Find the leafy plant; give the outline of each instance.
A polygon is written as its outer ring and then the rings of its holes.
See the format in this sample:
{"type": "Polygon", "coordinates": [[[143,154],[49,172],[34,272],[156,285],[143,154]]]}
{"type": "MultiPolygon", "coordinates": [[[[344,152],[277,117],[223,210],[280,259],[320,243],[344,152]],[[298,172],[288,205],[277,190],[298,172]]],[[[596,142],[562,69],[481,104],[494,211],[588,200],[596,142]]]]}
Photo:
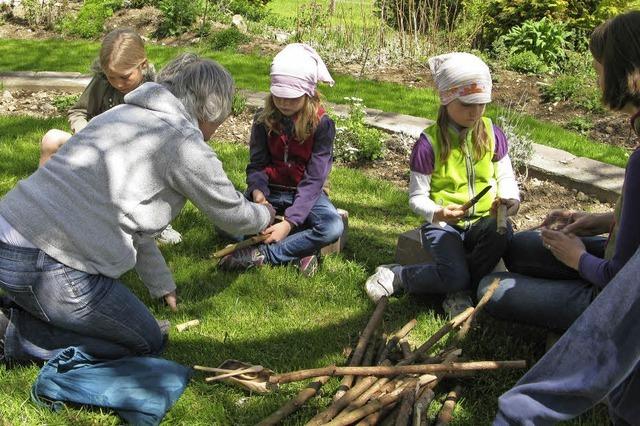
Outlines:
{"type": "Polygon", "coordinates": [[[503,131],[509,143],[509,156],[511,160],[514,171],[522,177],[526,178],[528,171],[527,166],[533,155],[533,141],[529,132],[523,129],[523,123],[518,114],[509,107],[497,119],[497,123],[503,131]]]}
{"type": "Polygon", "coordinates": [[[524,51],[522,52],[516,53],[509,57],[508,56],[506,67],[511,70],[528,74],[540,74],[548,71],[549,69],[545,63],[534,53],[530,51],[524,51]]]}
{"type": "Polygon", "coordinates": [[[568,129],[576,131],[582,134],[588,133],[594,126],[593,122],[583,117],[578,116],[574,118],[565,125],[568,129]]]}
{"type": "Polygon", "coordinates": [[[77,36],[84,38],[94,38],[102,34],[105,21],[117,10],[121,8],[123,4],[123,0],[86,0],[75,17],[66,17],[60,22],[61,29],[64,33],[77,36]]]}
{"type": "Polygon", "coordinates": [[[602,112],[604,109],[600,99],[601,97],[599,89],[593,83],[588,81],[580,74],[562,74],[555,78],[551,84],[541,87],[540,91],[542,100],[546,102],[569,101],[586,110],[592,112],[602,112]]]}
{"type": "Polygon", "coordinates": [[[235,93],[233,97],[232,104],[232,114],[233,116],[237,116],[241,114],[246,110],[247,106],[247,98],[243,95],[239,93],[235,93]]]}
{"type": "Polygon", "coordinates": [[[77,101],[80,95],[78,94],[73,94],[69,95],[62,95],[54,97],[52,102],[54,106],[55,106],[59,113],[63,114],[67,112],[77,101]]]}
{"type": "MultiPolygon", "coordinates": [[[[68,6],[68,1],[66,0],[60,2],[32,0],[23,0],[20,4],[24,11],[25,18],[30,26],[35,27],[41,26],[47,29],[51,29],[62,20],[67,12],[68,6]]],[[[8,4],[0,5],[0,9],[7,14],[12,12],[8,4]]]]}
{"type": "Polygon", "coordinates": [[[124,7],[132,9],[140,9],[146,6],[152,6],[157,7],[159,3],[159,0],[125,0],[124,7]]]}
{"type": "Polygon", "coordinates": [[[213,50],[222,50],[232,48],[236,48],[240,44],[250,41],[250,37],[249,37],[241,32],[235,27],[230,27],[230,28],[212,33],[209,37],[210,45],[213,50]]]}
{"type": "Polygon", "coordinates": [[[160,0],[159,7],[163,15],[162,21],[157,30],[157,36],[174,36],[182,34],[190,29],[197,17],[199,12],[199,3],[192,0],[160,0]]]}
{"type": "Polygon", "coordinates": [[[365,107],[362,102],[362,99],[350,97],[344,99],[349,102],[350,109],[347,118],[335,118],[336,122],[336,137],[334,143],[334,157],[339,161],[347,163],[370,161],[378,159],[383,156],[384,148],[384,136],[382,132],[374,128],[368,127],[365,123],[365,107]]]}
{"type": "Polygon", "coordinates": [[[269,14],[265,6],[270,0],[231,0],[228,5],[228,8],[232,14],[240,14],[250,20],[259,21],[265,18],[269,14]]]}
{"type": "Polygon", "coordinates": [[[563,24],[549,20],[545,17],[537,21],[527,21],[521,25],[513,28],[503,37],[503,41],[509,49],[511,54],[515,54],[525,52],[533,52],[549,69],[558,69],[560,60],[564,59],[567,46],[567,41],[572,32],[566,30],[563,24]]]}

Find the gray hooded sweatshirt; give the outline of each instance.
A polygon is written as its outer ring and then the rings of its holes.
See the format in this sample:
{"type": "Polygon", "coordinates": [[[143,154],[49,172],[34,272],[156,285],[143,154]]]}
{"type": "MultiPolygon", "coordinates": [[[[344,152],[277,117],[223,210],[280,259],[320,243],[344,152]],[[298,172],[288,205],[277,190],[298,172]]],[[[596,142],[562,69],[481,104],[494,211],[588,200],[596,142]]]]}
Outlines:
{"type": "Polygon", "coordinates": [[[174,290],[175,284],[167,265],[153,238],[175,218],[188,199],[216,225],[230,234],[256,234],[270,223],[270,214],[267,207],[249,201],[233,187],[214,151],[204,140],[196,120],[189,115],[180,101],[161,85],[149,82],[144,84],[125,96],[125,103],[97,116],[81,131],[75,135],[42,167],[26,179],[19,182],[0,202],[0,215],[31,243],[61,263],[86,272],[116,278],[134,267],[153,296],[160,297],[174,290]]]}

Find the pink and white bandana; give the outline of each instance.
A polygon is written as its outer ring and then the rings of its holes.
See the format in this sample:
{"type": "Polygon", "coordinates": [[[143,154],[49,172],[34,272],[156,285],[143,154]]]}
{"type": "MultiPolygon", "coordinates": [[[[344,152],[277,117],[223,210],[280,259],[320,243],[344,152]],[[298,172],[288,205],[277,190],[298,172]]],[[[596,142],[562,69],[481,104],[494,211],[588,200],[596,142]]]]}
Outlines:
{"type": "Polygon", "coordinates": [[[474,104],[485,104],[491,102],[492,81],[489,68],[481,59],[474,55],[462,52],[454,52],[433,57],[428,60],[428,64],[440,96],[441,104],[446,105],[455,99],[460,99],[463,103],[474,104]]]}
{"type": "Polygon", "coordinates": [[[319,55],[311,46],[301,43],[296,43],[288,45],[274,57],[271,66],[271,85],[270,90],[273,95],[284,98],[297,98],[304,95],[314,96],[318,82],[325,82],[332,86],[334,82],[325,64],[319,55]]]}

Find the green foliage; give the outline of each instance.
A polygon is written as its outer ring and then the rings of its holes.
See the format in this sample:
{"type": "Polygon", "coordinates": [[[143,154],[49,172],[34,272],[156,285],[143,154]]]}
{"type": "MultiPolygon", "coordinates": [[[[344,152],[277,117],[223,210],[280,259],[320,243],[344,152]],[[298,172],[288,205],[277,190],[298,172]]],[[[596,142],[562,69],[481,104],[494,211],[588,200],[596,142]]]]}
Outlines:
{"type": "Polygon", "coordinates": [[[566,126],[568,129],[576,131],[582,134],[588,133],[594,126],[593,122],[583,117],[579,116],[569,121],[566,126]]]}
{"type": "Polygon", "coordinates": [[[269,14],[265,6],[270,0],[230,0],[228,6],[229,11],[233,14],[239,14],[248,19],[254,21],[259,21],[265,18],[269,14]]]}
{"type": "Polygon", "coordinates": [[[237,116],[241,114],[246,110],[247,106],[247,98],[243,95],[239,93],[235,92],[233,97],[232,106],[232,114],[233,116],[237,116]]]}
{"type": "MultiPolygon", "coordinates": [[[[60,2],[52,1],[26,0],[22,0],[20,4],[24,12],[24,16],[28,24],[32,27],[42,27],[46,29],[52,29],[63,19],[68,9],[68,1],[64,0],[60,2]]],[[[0,11],[8,14],[12,14],[11,8],[7,3],[0,5],[0,11]]]]}
{"type": "Polygon", "coordinates": [[[60,113],[65,114],[77,101],[80,95],[78,94],[72,94],[70,95],[62,95],[54,97],[53,104],[60,113]]]}
{"type": "Polygon", "coordinates": [[[534,53],[530,51],[523,51],[514,54],[507,59],[507,68],[511,70],[527,74],[538,74],[547,72],[549,69],[545,63],[534,53]]]}
{"type": "Polygon", "coordinates": [[[600,92],[596,86],[592,83],[587,82],[582,75],[572,74],[562,74],[554,78],[550,85],[541,87],[540,91],[542,100],[545,102],[570,101],[580,107],[592,112],[600,112],[604,110],[600,98],[600,92]]]}
{"type": "Polygon", "coordinates": [[[525,130],[519,115],[510,109],[505,109],[497,119],[497,122],[500,126],[509,142],[509,154],[514,170],[518,173],[523,172],[525,176],[527,171],[527,166],[533,155],[533,141],[528,130],[525,130]]]}
{"type": "Polygon", "coordinates": [[[232,26],[230,28],[212,33],[209,37],[210,48],[214,50],[234,49],[240,44],[250,41],[251,38],[239,31],[236,27],[232,26]]]}
{"type": "Polygon", "coordinates": [[[200,10],[198,1],[188,0],[160,0],[159,7],[163,15],[162,21],[157,30],[157,35],[162,37],[167,36],[174,36],[182,34],[190,29],[196,20],[200,10]]]}
{"type": "Polygon", "coordinates": [[[159,0],[125,0],[124,6],[127,8],[134,9],[140,9],[146,6],[151,6],[158,7],[159,4],[159,0]]]}
{"type": "Polygon", "coordinates": [[[356,98],[344,98],[350,105],[349,115],[345,119],[341,118],[336,118],[336,137],[334,143],[334,155],[337,160],[346,163],[364,162],[375,160],[383,156],[384,146],[384,137],[382,132],[365,124],[365,107],[362,103],[362,99],[356,98]]]}
{"type": "Polygon", "coordinates": [[[565,30],[564,25],[560,23],[551,21],[545,17],[537,21],[526,21],[522,25],[512,28],[502,39],[505,45],[509,50],[511,54],[515,54],[525,52],[533,52],[549,69],[557,69],[559,65],[559,61],[565,57],[565,51],[570,32],[565,30]]]}
{"type": "Polygon", "coordinates": [[[84,38],[95,38],[99,36],[103,33],[105,20],[113,15],[114,11],[120,9],[123,4],[123,0],[86,0],[75,17],[65,17],[60,24],[60,29],[66,34],[78,36],[84,38]]]}

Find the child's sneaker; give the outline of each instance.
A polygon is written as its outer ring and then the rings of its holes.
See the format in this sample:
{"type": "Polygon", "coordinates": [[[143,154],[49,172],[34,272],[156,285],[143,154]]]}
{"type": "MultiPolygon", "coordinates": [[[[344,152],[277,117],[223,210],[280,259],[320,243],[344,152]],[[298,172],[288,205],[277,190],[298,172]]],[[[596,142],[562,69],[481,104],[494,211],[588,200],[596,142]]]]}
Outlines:
{"type": "Polygon", "coordinates": [[[315,254],[313,255],[306,256],[299,259],[295,262],[295,265],[298,269],[300,274],[305,277],[309,278],[315,275],[317,271],[318,267],[318,258],[315,254]]]}
{"type": "Polygon", "coordinates": [[[448,294],[442,304],[443,309],[450,319],[452,319],[463,312],[468,308],[474,306],[470,296],[470,293],[466,291],[460,291],[462,292],[450,293],[448,294]]]}
{"type": "Polygon", "coordinates": [[[402,282],[399,275],[393,270],[402,266],[398,264],[389,264],[387,265],[380,265],[375,271],[367,280],[365,284],[365,290],[370,299],[375,303],[383,296],[390,296],[402,288],[402,282]]]}
{"type": "Polygon", "coordinates": [[[225,270],[245,270],[256,267],[256,268],[262,266],[265,261],[265,257],[257,247],[247,247],[239,249],[232,253],[222,258],[219,263],[218,266],[225,270]]]}
{"type": "Polygon", "coordinates": [[[156,237],[156,241],[161,245],[174,245],[179,243],[182,241],[182,237],[180,233],[174,229],[170,224],[156,237]]]}

